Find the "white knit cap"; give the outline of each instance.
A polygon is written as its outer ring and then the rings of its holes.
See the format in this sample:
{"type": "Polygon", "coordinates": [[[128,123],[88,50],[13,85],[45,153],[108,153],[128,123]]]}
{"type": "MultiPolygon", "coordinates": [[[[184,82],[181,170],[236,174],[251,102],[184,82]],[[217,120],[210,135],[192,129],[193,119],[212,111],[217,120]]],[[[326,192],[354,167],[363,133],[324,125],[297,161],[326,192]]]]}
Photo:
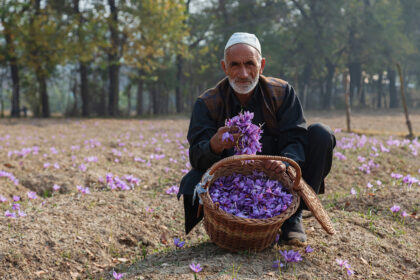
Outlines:
{"type": "Polygon", "coordinates": [[[225,47],[225,51],[227,49],[233,45],[242,43],[243,44],[247,44],[253,47],[261,54],[261,46],[259,41],[257,37],[253,34],[241,32],[237,32],[233,34],[232,34],[225,47]]]}

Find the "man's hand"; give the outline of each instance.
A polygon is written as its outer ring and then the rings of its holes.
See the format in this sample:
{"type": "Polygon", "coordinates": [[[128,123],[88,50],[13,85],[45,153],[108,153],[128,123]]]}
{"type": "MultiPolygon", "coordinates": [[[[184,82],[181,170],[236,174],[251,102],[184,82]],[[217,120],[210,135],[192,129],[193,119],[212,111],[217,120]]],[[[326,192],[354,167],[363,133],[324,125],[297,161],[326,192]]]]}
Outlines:
{"type": "Polygon", "coordinates": [[[238,132],[238,128],[236,127],[228,127],[224,126],[226,127],[220,127],[216,133],[210,140],[210,146],[212,151],[217,154],[221,154],[222,153],[224,149],[229,149],[235,146],[237,141],[240,136],[238,132]],[[229,135],[225,133],[229,133],[231,135],[229,135]]]}
{"type": "Polygon", "coordinates": [[[271,160],[269,160],[265,162],[265,167],[266,169],[275,171],[276,173],[280,173],[284,172],[286,168],[285,164],[281,161],[271,160]]]}

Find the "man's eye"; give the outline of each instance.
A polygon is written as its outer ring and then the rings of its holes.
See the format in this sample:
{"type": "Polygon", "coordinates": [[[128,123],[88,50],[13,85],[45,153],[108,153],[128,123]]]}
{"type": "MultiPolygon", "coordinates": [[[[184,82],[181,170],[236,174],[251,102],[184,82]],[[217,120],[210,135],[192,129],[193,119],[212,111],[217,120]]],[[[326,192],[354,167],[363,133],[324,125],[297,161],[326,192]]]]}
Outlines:
{"type": "Polygon", "coordinates": [[[237,66],[240,65],[236,62],[232,62],[234,63],[231,63],[231,67],[237,66]]]}
{"type": "Polygon", "coordinates": [[[249,66],[254,66],[255,65],[254,62],[250,61],[246,62],[246,65],[249,66]]]}

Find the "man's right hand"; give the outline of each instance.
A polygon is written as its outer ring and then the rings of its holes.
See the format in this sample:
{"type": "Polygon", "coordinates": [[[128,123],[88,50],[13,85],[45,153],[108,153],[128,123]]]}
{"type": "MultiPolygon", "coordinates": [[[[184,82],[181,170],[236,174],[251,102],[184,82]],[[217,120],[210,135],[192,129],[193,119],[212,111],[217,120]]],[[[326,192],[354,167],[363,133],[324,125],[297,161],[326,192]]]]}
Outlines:
{"type": "Polygon", "coordinates": [[[221,154],[222,153],[224,149],[229,149],[235,146],[239,137],[240,137],[240,133],[238,133],[238,128],[236,127],[229,127],[223,126],[225,127],[220,127],[210,140],[210,147],[213,152],[217,154],[221,154]],[[226,132],[230,133],[233,137],[233,141],[232,142],[232,138],[229,138],[223,139],[223,134],[227,133],[226,132]]]}

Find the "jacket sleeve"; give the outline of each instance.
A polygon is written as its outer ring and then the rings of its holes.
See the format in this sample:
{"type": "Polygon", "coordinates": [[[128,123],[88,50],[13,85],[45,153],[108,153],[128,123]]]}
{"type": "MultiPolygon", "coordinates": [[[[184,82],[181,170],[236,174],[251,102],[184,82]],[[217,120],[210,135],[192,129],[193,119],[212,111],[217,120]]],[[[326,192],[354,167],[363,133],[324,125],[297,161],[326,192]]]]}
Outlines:
{"type": "Polygon", "coordinates": [[[305,160],[305,155],[304,148],[306,144],[307,127],[303,112],[303,110],[299,100],[295,93],[294,89],[289,85],[287,85],[283,102],[276,114],[281,137],[280,142],[280,155],[290,158],[297,162],[302,167],[305,160]]]}
{"type": "Polygon", "coordinates": [[[217,126],[210,116],[210,112],[202,99],[197,99],[194,105],[190,122],[187,138],[190,144],[189,153],[190,162],[193,168],[197,169],[204,172],[214,163],[223,158],[223,153],[220,155],[215,154],[210,147],[210,139],[217,131],[217,126]]]}

